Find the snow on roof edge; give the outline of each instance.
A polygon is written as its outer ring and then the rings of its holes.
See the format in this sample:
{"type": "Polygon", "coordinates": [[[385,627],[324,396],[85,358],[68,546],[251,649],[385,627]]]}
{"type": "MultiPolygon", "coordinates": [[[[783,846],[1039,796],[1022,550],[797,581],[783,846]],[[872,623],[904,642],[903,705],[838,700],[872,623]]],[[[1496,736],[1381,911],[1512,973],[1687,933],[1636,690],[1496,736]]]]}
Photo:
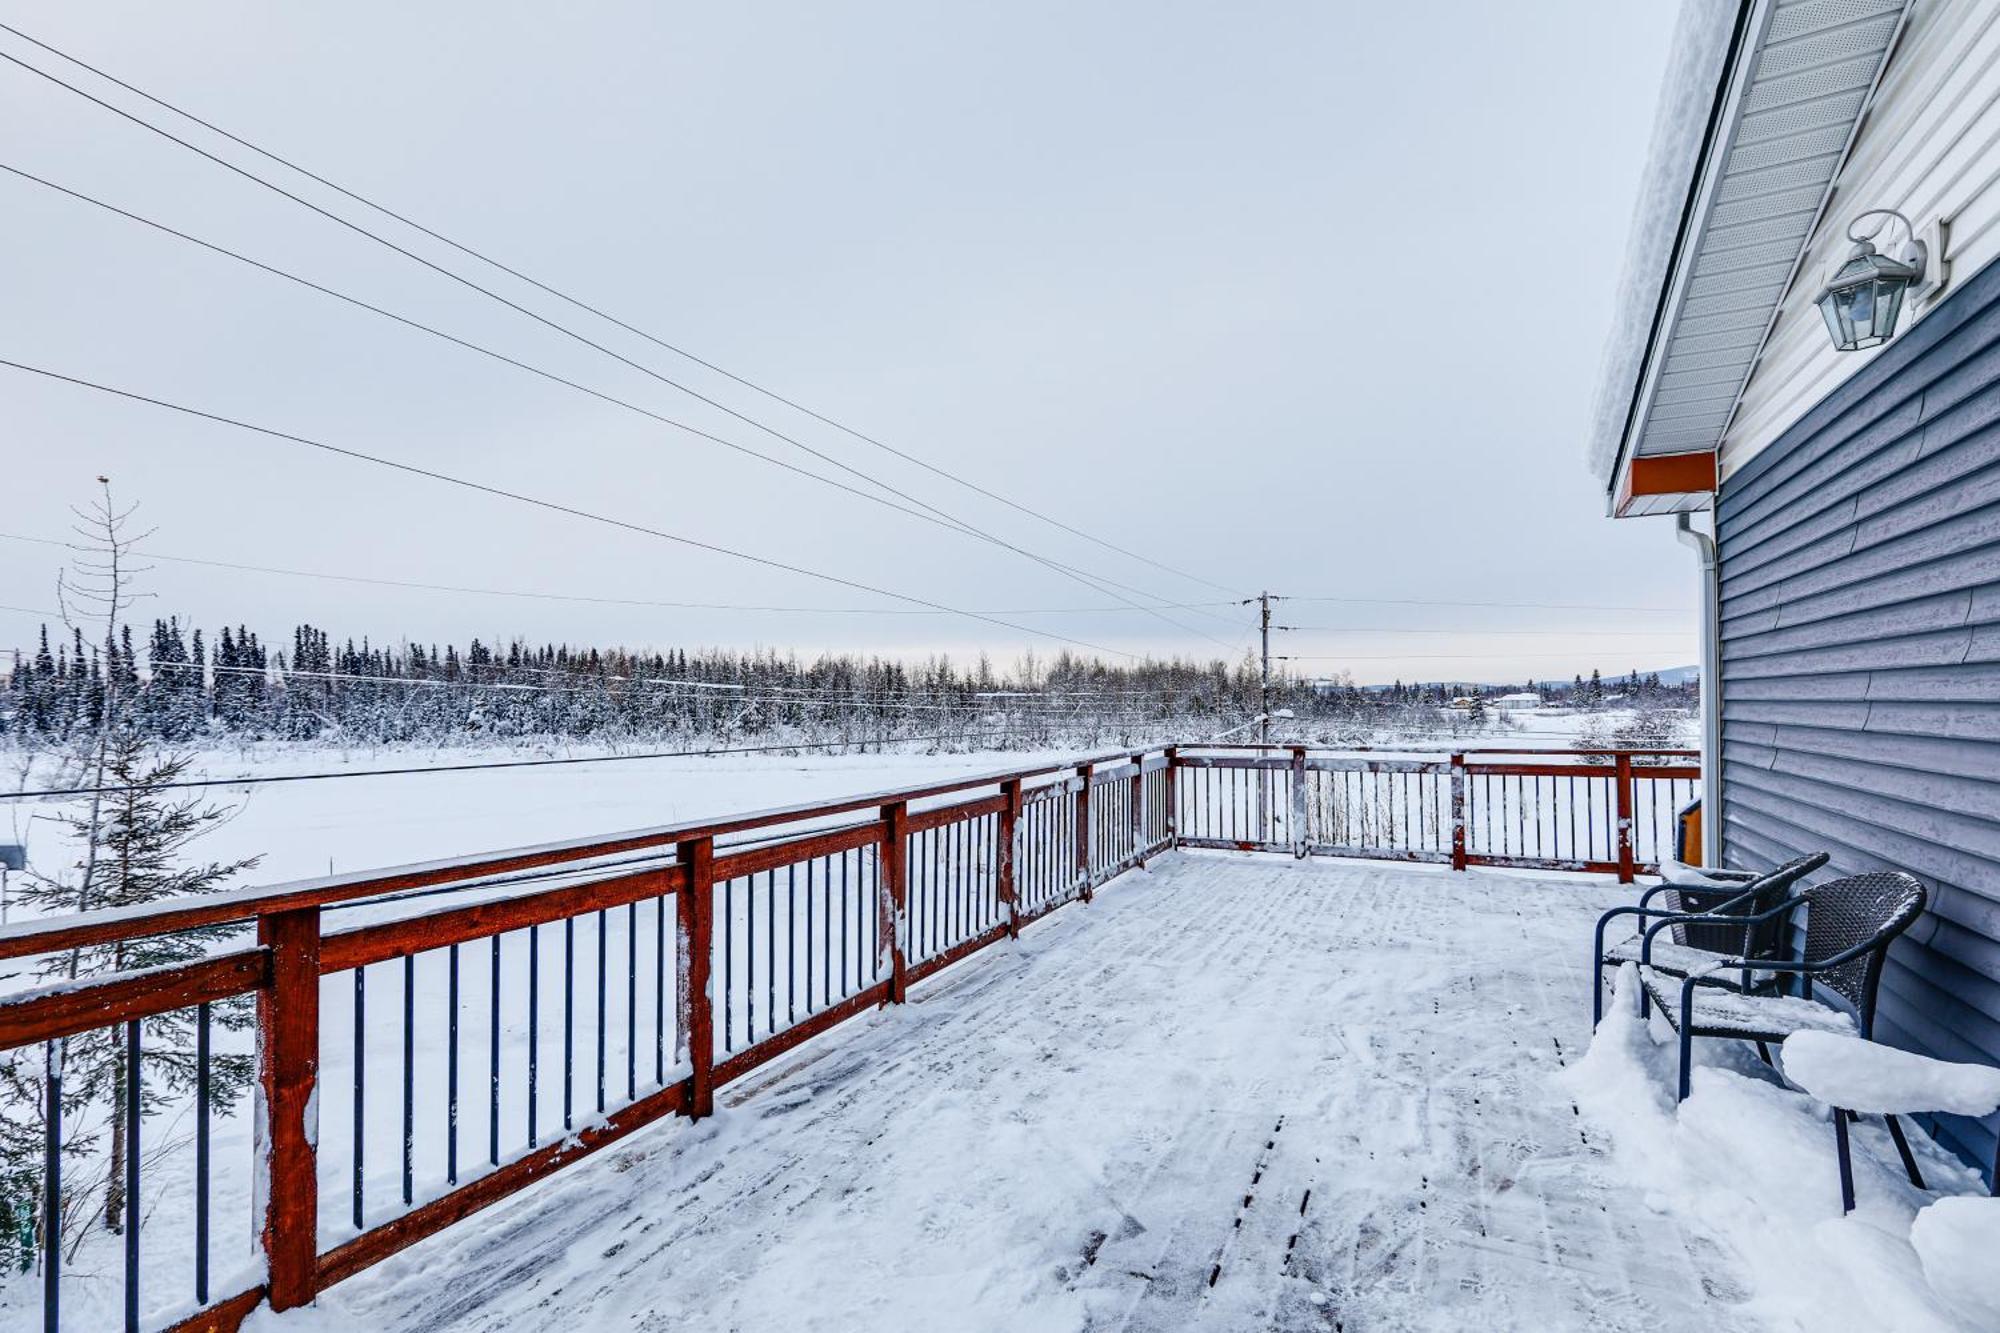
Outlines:
{"type": "Polygon", "coordinates": [[[1607,340],[1585,458],[1593,475],[1608,487],[1615,469],[1657,311],[1710,124],[1738,19],[1751,0],[1684,0],[1666,65],[1647,164],[1636,199],[1623,272],[1607,340]]]}

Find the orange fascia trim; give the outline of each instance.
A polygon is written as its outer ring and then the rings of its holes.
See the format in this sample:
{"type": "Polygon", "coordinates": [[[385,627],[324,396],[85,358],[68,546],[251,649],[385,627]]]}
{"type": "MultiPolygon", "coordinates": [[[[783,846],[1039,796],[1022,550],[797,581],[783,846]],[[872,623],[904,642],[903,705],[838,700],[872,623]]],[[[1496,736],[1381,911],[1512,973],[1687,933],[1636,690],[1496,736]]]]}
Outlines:
{"type": "Polygon", "coordinates": [[[1715,452],[1705,450],[1688,453],[1636,457],[1630,460],[1623,475],[1614,516],[1624,517],[1636,499],[1647,496],[1713,492],[1717,484],[1717,461],[1715,452]]]}

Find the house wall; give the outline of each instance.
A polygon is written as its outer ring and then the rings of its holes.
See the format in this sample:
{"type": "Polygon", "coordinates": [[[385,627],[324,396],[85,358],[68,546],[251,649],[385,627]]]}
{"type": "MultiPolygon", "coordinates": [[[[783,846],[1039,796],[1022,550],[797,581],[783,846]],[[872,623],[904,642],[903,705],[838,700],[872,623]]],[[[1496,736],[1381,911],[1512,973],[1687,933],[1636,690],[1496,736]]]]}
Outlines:
{"type": "MultiPolygon", "coordinates": [[[[1820,220],[1723,439],[1720,468],[1725,479],[1774,445],[1835,388],[1883,352],[1834,353],[1813,302],[1830,273],[1849,253],[1846,228],[1860,214],[1872,208],[1897,207],[1921,229],[1940,216],[1949,220],[1950,281],[1938,300],[1949,299],[1953,287],[2000,255],[2000,5],[1992,0],[1914,0],[1903,32],[1820,220]]],[[[1905,329],[1929,317],[1929,309],[1912,305],[1904,312],[1905,329]]]]}
{"type": "MultiPolygon", "coordinates": [[[[1833,853],[1828,874],[1897,867],[1920,876],[1932,892],[1930,911],[1893,951],[1881,997],[1877,1037],[1936,1056],[2000,1064],[2000,262],[1966,278],[1925,320],[1894,341],[1721,486],[1716,515],[1720,569],[1723,839],[1725,863],[1760,868],[1818,848],[1833,853]]],[[[1993,1161],[1999,1118],[1939,1124],[1939,1137],[1983,1166],[1993,1161]]]]}

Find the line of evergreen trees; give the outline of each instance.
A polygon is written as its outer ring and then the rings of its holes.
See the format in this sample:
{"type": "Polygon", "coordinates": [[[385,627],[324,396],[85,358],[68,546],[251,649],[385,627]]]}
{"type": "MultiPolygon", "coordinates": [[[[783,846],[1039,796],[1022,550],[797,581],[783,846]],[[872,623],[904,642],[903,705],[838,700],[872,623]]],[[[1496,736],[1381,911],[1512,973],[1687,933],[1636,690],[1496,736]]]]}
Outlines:
{"type": "MultiPolygon", "coordinates": [[[[1254,662],[1169,660],[1116,666],[1063,653],[1043,662],[1031,654],[1004,673],[983,657],[965,666],[940,656],[913,666],[877,657],[827,654],[807,663],[794,654],[716,649],[639,652],[514,641],[503,648],[473,640],[467,647],[339,641],[310,623],[294,628],[289,649],[272,650],[247,626],[223,627],[210,637],[170,620],[156,620],[141,654],[129,625],[101,644],[43,629],[32,654],[16,653],[0,696],[0,733],[34,746],[97,730],[109,686],[115,689],[123,725],[166,743],[269,740],[355,744],[776,738],[864,743],[922,736],[967,744],[1049,745],[1167,734],[1207,734],[1254,719],[1262,698],[1254,662]]],[[[1373,691],[1282,676],[1273,682],[1273,707],[1289,709],[1307,732],[1328,740],[1357,739],[1386,728],[1422,734],[1435,729],[1431,710],[1480,687],[1448,684],[1402,685],[1373,691]]],[[[1634,702],[1676,704],[1692,691],[1637,674],[1609,687],[1595,673],[1568,686],[1526,683],[1552,701],[1596,708],[1619,694],[1634,702]]]]}

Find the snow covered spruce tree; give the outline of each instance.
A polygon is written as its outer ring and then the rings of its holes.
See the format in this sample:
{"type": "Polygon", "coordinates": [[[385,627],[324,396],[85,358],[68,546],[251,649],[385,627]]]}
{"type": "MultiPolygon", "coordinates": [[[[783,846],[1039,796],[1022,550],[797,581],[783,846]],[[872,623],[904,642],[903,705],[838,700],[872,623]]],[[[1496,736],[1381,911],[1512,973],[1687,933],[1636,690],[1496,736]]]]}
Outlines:
{"type": "MultiPolygon", "coordinates": [[[[178,793],[172,786],[186,774],[190,758],[160,753],[138,732],[124,728],[107,741],[103,784],[109,791],[62,819],[80,852],[69,873],[32,876],[24,896],[31,906],[45,913],[126,908],[215,891],[258,862],[255,857],[229,862],[187,860],[190,844],[235,813],[232,809],[178,793]]],[[[130,1203],[124,1196],[126,1049],[122,1030],[109,1027],[68,1039],[63,1056],[65,1119],[88,1124],[93,1112],[102,1112],[106,1145],[101,1216],[108,1230],[122,1230],[130,1203]]],[[[42,975],[63,980],[190,962],[205,955],[217,937],[232,926],[116,941],[72,950],[42,962],[42,975]]],[[[144,1070],[141,1114],[148,1115],[193,1088],[197,1076],[195,1015],[185,1010],[147,1017],[140,1023],[144,1070]]],[[[211,1055],[210,1089],[216,1105],[228,1105],[253,1076],[249,1055],[211,1055]]],[[[216,1005],[214,1020],[224,1028],[244,1028],[253,1018],[247,1005],[239,1001],[216,1005]]]]}
{"type": "MultiPolygon", "coordinates": [[[[124,617],[134,600],[130,511],[116,508],[107,479],[99,478],[104,494],[89,509],[78,511],[79,554],[58,581],[58,598],[72,623],[76,665],[84,656],[81,619],[102,624],[102,659],[90,662],[87,712],[68,727],[63,772],[84,794],[54,820],[66,830],[76,858],[63,870],[31,872],[22,893],[25,904],[41,915],[131,907],[216,890],[257,860],[187,862],[188,846],[234,811],[175,790],[191,761],[159,751],[138,705],[139,677],[124,617]]],[[[0,1137],[0,1254],[26,1243],[21,1219],[32,1218],[35,1241],[52,1234],[74,1249],[94,1215],[115,1232],[130,1224],[135,1201],[125,1198],[126,1049],[121,1029],[102,1029],[56,1042],[52,1050],[14,1051],[0,1058],[0,1086],[9,1095],[0,1137]],[[42,1160],[50,1060],[61,1083],[65,1155],[81,1168],[69,1172],[59,1218],[41,1217],[42,1160]]],[[[204,955],[217,932],[200,930],[74,949],[42,959],[37,974],[58,981],[188,961],[204,955]]],[[[141,1041],[148,1078],[142,1082],[142,1116],[188,1090],[196,1080],[195,1018],[183,1011],[143,1019],[141,1041]]],[[[218,1103],[227,1105],[252,1077],[248,1056],[214,1056],[210,1087],[218,1103]]],[[[246,1005],[217,1005],[215,1020],[229,1028],[252,1021],[246,1005]]]]}

